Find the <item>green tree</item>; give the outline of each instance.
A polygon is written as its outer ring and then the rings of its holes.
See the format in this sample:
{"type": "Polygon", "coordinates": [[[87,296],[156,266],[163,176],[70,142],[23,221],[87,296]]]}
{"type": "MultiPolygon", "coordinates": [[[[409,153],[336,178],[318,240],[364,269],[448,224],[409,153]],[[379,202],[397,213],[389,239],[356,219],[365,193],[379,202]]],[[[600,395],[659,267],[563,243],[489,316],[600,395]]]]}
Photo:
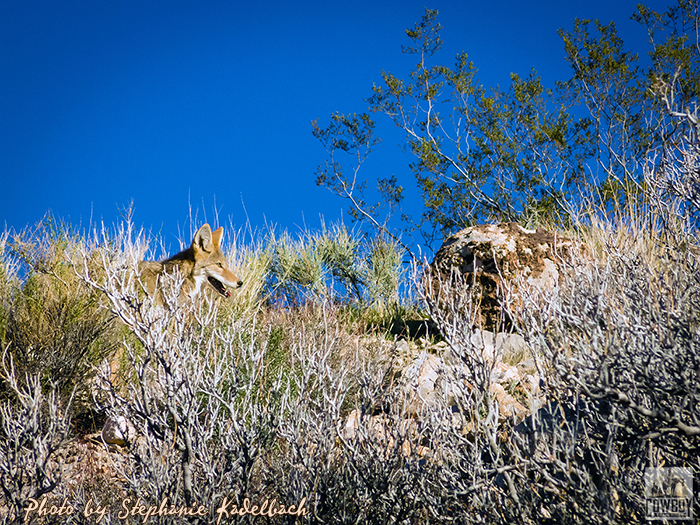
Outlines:
{"type": "Polygon", "coordinates": [[[420,23],[405,31],[412,43],[402,51],[420,58],[405,79],[385,71],[368,99],[369,113],[333,116],[328,128],[313,122],[313,133],[326,147],[328,156],[317,172],[317,183],[352,201],[354,220],[365,220],[386,231],[386,218],[380,218],[383,209],[387,217],[400,208],[405,190],[395,176],[377,178],[381,202],[368,204],[363,197],[368,183],[358,172],[378,141],[371,113],[384,114],[406,134],[406,148],[415,157],[410,166],[422,198],[423,212],[418,220],[401,215],[408,230],[446,234],[475,222],[516,220],[533,225],[548,219],[563,223],[582,195],[594,196],[601,211],[613,211],[644,192],[642,165],[651,161],[663,163],[672,147],[689,138],[689,129],[680,129],[674,116],[685,115],[698,100],[699,58],[697,2],[680,0],[663,15],[640,5],[633,17],[648,31],[650,66],[641,67],[638,53],[627,52],[613,22],[605,26],[598,21],[575,20],[573,32],[560,31],[573,77],[556,83],[555,89],[545,88],[534,69],[525,79],[513,73],[508,89],[486,88],[478,82],[476,68],[465,52],[457,53],[453,67],[433,63],[442,46],[437,11],[427,9],[420,23]],[[341,152],[351,154],[354,161],[344,168],[341,152]]]}

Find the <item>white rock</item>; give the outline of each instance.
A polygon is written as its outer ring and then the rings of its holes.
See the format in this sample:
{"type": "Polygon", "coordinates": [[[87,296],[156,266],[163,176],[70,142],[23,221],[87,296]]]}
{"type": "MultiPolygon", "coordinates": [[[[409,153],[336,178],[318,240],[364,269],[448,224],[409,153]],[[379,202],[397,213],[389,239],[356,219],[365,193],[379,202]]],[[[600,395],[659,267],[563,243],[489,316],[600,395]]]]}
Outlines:
{"type": "Polygon", "coordinates": [[[491,374],[491,381],[498,383],[509,383],[513,381],[517,382],[521,382],[521,377],[518,369],[514,366],[508,365],[504,363],[501,363],[495,367],[491,374]]]}
{"type": "Polygon", "coordinates": [[[136,435],[136,430],[132,424],[123,416],[119,416],[116,418],[108,418],[102,430],[102,438],[106,444],[113,444],[121,446],[125,446],[129,441],[134,439],[136,435]]]}

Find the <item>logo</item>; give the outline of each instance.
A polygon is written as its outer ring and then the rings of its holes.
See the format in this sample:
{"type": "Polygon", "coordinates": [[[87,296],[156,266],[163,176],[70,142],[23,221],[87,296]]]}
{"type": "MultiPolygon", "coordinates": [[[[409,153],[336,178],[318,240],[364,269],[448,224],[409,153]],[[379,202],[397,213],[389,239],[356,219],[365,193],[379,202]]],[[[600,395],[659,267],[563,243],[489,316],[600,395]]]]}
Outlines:
{"type": "Polygon", "coordinates": [[[663,519],[674,520],[693,520],[693,477],[691,469],[681,468],[647,468],[645,472],[645,488],[646,520],[659,520],[663,519]]]}

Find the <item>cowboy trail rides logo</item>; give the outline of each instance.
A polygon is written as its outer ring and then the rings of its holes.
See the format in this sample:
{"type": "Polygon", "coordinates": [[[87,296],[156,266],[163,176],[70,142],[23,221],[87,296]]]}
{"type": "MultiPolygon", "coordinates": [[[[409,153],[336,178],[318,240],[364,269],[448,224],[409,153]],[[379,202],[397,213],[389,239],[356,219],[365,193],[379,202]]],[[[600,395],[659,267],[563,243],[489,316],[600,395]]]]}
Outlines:
{"type": "Polygon", "coordinates": [[[645,473],[646,520],[693,520],[693,478],[691,469],[681,468],[647,468],[645,473]]]}

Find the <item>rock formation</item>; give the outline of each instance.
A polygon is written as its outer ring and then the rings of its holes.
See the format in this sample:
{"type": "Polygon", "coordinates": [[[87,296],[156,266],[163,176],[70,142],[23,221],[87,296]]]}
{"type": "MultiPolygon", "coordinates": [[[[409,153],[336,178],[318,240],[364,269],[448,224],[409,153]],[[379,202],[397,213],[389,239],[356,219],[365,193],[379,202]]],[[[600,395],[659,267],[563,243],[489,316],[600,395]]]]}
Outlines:
{"type": "Polygon", "coordinates": [[[524,284],[550,289],[556,286],[564,262],[568,262],[581,253],[583,248],[577,241],[542,229],[528,230],[516,223],[503,223],[496,225],[478,225],[461,230],[447,239],[428,268],[424,277],[424,284],[429,280],[432,286],[426,286],[429,298],[436,302],[439,309],[441,303],[449,302],[451,295],[475,291],[474,298],[478,305],[478,315],[483,329],[498,331],[512,322],[503,304],[504,293],[508,289],[517,295],[517,286],[524,284]]]}
{"type": "Polygon", "coordinates": [[[101,433],[101,437],[105,443],[114,445],[125,446],[136,437],[136,430],[132,424],[123,416],[119,416],[115,418],[108,418],[101,433]]]}

